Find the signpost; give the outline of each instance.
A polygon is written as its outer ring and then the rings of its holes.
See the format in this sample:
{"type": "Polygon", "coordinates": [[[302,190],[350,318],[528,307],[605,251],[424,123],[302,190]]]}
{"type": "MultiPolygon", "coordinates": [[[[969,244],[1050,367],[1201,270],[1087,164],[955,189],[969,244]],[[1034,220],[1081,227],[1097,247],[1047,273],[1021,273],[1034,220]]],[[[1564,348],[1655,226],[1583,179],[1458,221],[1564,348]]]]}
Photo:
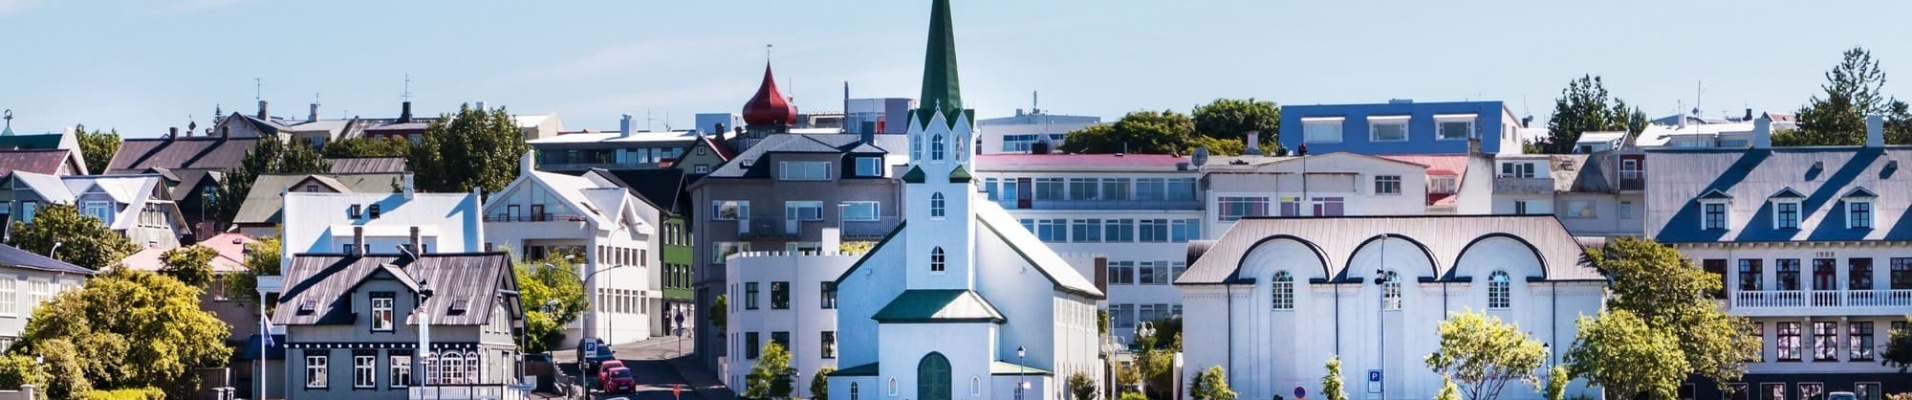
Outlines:
{"type": "Polygon", "coordinates": [[[1302,386],[1296,386],[1293,391],[1296,400],[1305,400],[1305,396],[1306,392],[1302,386]]]}
{"type": "Polygon", "coordinates": [[[1370,369],[1367,374],[1368,393],[1381,393],[1383,382],[1383,371],[1380,369],[1370,369]]]}

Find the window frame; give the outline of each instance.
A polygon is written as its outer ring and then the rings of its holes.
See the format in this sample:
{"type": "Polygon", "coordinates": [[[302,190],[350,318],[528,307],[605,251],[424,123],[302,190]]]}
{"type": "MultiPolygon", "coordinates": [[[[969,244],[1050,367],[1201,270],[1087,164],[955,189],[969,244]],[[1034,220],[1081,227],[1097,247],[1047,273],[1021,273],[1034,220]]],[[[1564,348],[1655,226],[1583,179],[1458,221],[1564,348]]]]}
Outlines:
{"type": "Polygon", "coordinates": [[[1462,141],[1474,138],[1477,127],[1478,114],[1457,114],[1455,115],[1434,115],[1435,127],[1435,137],[1437,141],[1462,141]],[[1465,124],[1465,128],[1462,135],[1458,137],[1448,137],[1446,128],[1448,124],[1465,124]]]}
{"type": "Polygon", "coordinates": [[[1877,342],[1874,321],[1852,321],[1847,323],[1846,332],[1849,350],[1848,361],[1863,361],[1868,362],[1875,361],[1877,357],[1874,347],[1877,342]]]}
{"type": "Polygon", "coordinates": [[[742,220],[750,218],[750,200],[712,200],[711,211],[709,218],[712,221],[727,221],[742,220]],[[724,211],[727,205],[731,212],[736,215],[727,217],[724,211]]]}
{"type": "Polygon", "coordinates": [[[930,256],[929,270],[932,275],[939,275],[947,272],[947,263],[946,253],[941,246],[937,246],[932,249],[930,256]]]}
{"type": "Polygon", "coordinates": [[[1773,229],[1778,230],[1797,230],[1801,229],[1800,225],[1802,221],[1801,201],[1795,200],[1773,200],[1773,229]]]}
{"type": "Polygon", "coordinates": [[[353,388],[358,389],[377,388],[376,370],[378,356],[373,355],[365,356],[355,355],[353,358],[354,377],[353,388]]]}
{"type": "Polygon", "coordinates": [[[804,181],[808,182],[823,181],[829,181],[831,178],[829,161],[780,161],[778,179],[784,181],[804,181]],[[813,173],[820,174],[815,176],[810,175],[813,173]]]}
{"type": "Polygon", "coordinates": [[[1731,223],[1730,208],[1725,201],[1704,201],[1701,203],[1702,207],[1701,230],[1729,230],[1731,223]]]}
{"type": "Polygon", "coordinates": [[[1303,143],[1340,143],[1344,141],[1345,131],[1345,117],[1302,117],[1303,143]],[[1331,127],[1331,132],[1327,129],[1331,127]]]}
{"type": "Polygon", "coordinates": [[[1874,209],[1872,200],[1846,200],[1847,229],[1873,229],[1874,209]]]}
{"type": "Polygon", "coordinates": [[[1407,142],[1411,140],[1411,132],[1410,128],[1411,116],[1405,115],[1388,115],[1386,116],[1368,116],[1367,119],[1369,130],[1369,142],[1407,142]],[[1385,139],[1381,137],[1381,126],[1399,127],[1399,139],[1385,139]]]}
{"type": "Polygon", "coordinates": [[[1403,190],[1403,177],[1400,175],[1374,175],[1372,180],[1374,185],[1374,193],[1378,195],[1401,195],[1403,190]]]}
{"type": "Polygon", "coordinates": [[[399,388],[408,387],[412,378],[412,355],[407,354],[388,354],[387,357],[389,370],[388,383],[388,387],[395,388],[399,388]]]}
{"type": "Polygon", "coordinates": [[[369,296],[370,313],[369,313],[371,332],[395,332],[396,324],[396,294],[392,292],[372,292],[369,296]],[[380,318],[381,314],[384,318],[382,328],[380,318]],[[384,304],[381,309],[381,300],[384,304]]]}
{"type": "Polygon", "coordinates": [[[1511,309],[1512,302],[1511,287],[1511,278],[1509,274],[1503,270],[1496,270],[1489,275],[1487,288],[1488,294],[1488,303],[1487,308],[1491,310],[1502,310],[1511,309]]]}
{"type": "Polygon", "coordinates": [[[305,383],[304,387],[308,389],[324,389],[328,388],[329,382],[329,355],[327,350],[319,350],[317,355],[309,354],[305,355],[305,383]]]}
{"type": "Polygon", "coordinates": [[[945,218],[946,212],[947,201],[941,192],[934,192],[931,197],[929,207],[930,218],[934,220],[940,220],[945,218]]]}
{"type": "Polygon", "coordinates": [[[1386,281],[1381,285],[1382,295],[1382,305],[1384,310],[1393,311],[1398,311],[1402,309],[1403,301],[1403,295],[1401,279],[1399,274],[1396,271],[1390,270],[1385,271],[1386,281]]]}
{"type": "Polygon", "coordinates": [[[1294,277],[1288,271],[1282,270],[1275,273],[1271,279],[1270,294],[1270,304],[1272,310],[1280,312],[1292,312],[1295,308],[1294,285],[1294,277]]]}
{"type": "Polygon", "coordinates": [[[788,220],[794,215],[798,221],[822,221],[824,218],[823,205],[823,201],[785,201],[786,212],[785,219],[788,220]]]}
{"type": "Polygon", "coordinates": [[[859,156],[854,158],[855,167],[854,171],[857,177],[884,177],[884,172],[882,166],[883,157],[859,156]]]}

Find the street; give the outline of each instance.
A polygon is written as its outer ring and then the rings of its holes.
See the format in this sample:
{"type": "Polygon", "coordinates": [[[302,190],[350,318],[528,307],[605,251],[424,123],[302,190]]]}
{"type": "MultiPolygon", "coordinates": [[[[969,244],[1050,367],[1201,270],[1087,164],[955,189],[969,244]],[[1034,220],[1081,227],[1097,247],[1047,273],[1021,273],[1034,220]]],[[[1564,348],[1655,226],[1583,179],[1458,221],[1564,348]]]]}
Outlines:
{"type": "MultiPolygon", "coordinates": [[[[686,400],[731,400],[735,397],[720,386],[707,371],[679,371],[678,364],[693,368],[690,362],[674,364],[671,359],[677,357],[691,345],[690,338],[659,337],[641,342],[613,346],[616,355],[635,375],[637,385],[635,393],[611,395],[592,390],[592,399],[686,400]],[[682,385],[681,397],[673,395],[673,386],[682,385]],[[687,375],[697,377],[698,382],[687,379],[687,375]],[[695,389],[701,384],[703,389],[695,389]]],[[[555,355],[561,359],[575,359],[573,353],[566,351],[555,355]]]]}

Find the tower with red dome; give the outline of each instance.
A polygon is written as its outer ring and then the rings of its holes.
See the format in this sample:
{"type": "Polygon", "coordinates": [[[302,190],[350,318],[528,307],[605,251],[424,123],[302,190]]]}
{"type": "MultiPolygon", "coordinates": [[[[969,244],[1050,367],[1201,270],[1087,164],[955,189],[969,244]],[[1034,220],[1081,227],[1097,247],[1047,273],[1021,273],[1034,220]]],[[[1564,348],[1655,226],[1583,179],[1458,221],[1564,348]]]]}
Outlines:
{"type": "Polygon", "coordinates": [[[745,135],[750,138],[760,139],[771,134],[787,133],[790,127],[798,117],[798,111],[780,91],[776,85],[773,70],[767,61],[762,82],[757,92],[743,107],[743,118],[746,123],[745,135]]]}

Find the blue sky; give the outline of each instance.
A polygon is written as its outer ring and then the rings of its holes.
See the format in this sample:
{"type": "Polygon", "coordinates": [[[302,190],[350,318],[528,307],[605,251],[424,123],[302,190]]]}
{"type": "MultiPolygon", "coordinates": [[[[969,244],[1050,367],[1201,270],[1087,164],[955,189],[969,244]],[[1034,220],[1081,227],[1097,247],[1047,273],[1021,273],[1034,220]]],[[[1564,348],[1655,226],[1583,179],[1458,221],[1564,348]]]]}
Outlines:
{"type": "MultiPolygon", "coordinates": [[[[619,114],[633,114],[640,125],[688,127],[694,112],[736,112],[757,87],[769,43],[781,85],[803,110],[838,110],[845,80],[856,97],[914,97],[918,89],[929,0],[747,1],[743,0],[661,1],[593,0],[558,1],[0,0],[0,108],[14,109],[16,131],[50,131],[76,123],[115,128],[130,137],[151,137],[195,119],[204,127],[218,104],[228,111],[254,111],[255,77],[276,115],[303,117],[318,93],[324,116],[396,116],[407,73],[417,110],[437,114],[480,99],[522,113],[559,113],[568,129],[615,129],[619,114]]],[[[1563,85],[1586,72],[1604,76],[1611,91],[1658,116],[1694,106],[1697,83],[1703,115],[1795,109],[1819,91],[1823,73],[1851,45],[1870,47],[1892,78],[1885,91],[1912,99],[1912,28],[1903,24],[1912,2],[1616,1],[1598,3],[1538,1],[1076,1],[956,0],[954,8],[965,100],[983,116],[1001,116],[1029,106],[1031,91],[1040,91],[1044,110],[1114,118],[1136,109],[1187,109],[1217,97],[1256,97],[1286,104],[1487,99],[1505,100],[1515,113],[1545,118],[1563,85]]]]}

